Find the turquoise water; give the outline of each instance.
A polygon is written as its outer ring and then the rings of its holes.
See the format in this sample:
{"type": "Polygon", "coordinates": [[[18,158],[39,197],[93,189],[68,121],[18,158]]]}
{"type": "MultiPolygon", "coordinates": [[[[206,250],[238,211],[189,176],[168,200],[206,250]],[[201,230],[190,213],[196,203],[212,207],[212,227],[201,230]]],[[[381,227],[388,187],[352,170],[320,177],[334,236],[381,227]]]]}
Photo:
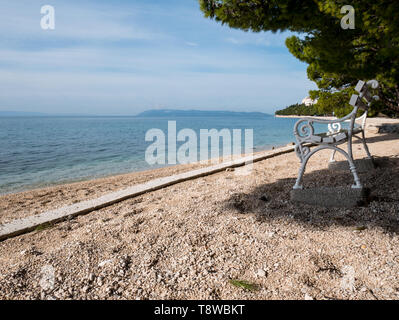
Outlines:
{"type": "MultiPolygon", "coordinates": [[[[5,117],[0,119],[0,194],[9,193],[57,184],[107,176],[122,173],[145,170],[160,167],[160,165],[149,166],[145,160],[145,151],[151,142],[145,142],[145,133],[152,128],[159,128],[167,134],[168,118],[101,117],[5,117]]],[[[197,132],[199,138],[199,129],[253,129],[255,151],[269,149],[273,146],[283,145],[293,140],[293,125],[297,119],[290,119],[269,117],[263,118],[251,118],[239,117],[223,118],[199,117],[197,118],[177,118],[177,129],[190,128],[197,132]]],[[[177,147],[183,143],[177,143],[177,147]]]]}

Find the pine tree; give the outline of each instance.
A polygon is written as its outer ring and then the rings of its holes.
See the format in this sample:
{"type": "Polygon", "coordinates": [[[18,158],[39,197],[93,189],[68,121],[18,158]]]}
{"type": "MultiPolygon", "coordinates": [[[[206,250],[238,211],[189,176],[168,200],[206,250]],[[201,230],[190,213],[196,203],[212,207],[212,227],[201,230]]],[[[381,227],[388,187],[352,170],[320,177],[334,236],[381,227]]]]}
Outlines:
{"type": "Polygon", "coordinates": [[[202,10],[206,16],[230,27],[254,32],[269,31],[275,32],[282,31],[290,31],[296,33],[285,41],[290,52],[298,59],[308,64],[308,77],[318,85],[319,91],[310,92],[313,98],[318,97],[321,102],[327,102],[328,94],[338,101],[347,96],[349,91],[359,79],[377,79],[381,85],[379,94],[381,101],[374,106],[374,112],[383,111],[392,115],[399,115],[399,0],[362,0],[350,1],[355,10],[355,29],[342,29],[340,20],[345,16],[341,12],[341,8],[349,3],[345,0],[304,0],[300,1],[290,0],[199,0],[202,10]],[[340,93],[342,97],[338,99],[340,93]]]}

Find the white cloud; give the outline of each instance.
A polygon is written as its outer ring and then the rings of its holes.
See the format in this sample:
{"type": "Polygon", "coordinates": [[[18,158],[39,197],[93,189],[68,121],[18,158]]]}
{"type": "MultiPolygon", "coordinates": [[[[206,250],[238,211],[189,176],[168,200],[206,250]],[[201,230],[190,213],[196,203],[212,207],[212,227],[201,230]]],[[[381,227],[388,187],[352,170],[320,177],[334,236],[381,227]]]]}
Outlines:
{"type": "Polygon", "coordinates": [[[235,30],[231,30],[231,36],[226,38],[225,41],[228,43],[236,45],[250,45],[254,46],[275,47],[285,47],[285,39],[291,34],[287,33],[274,34],[270,32],[256,33],[245,33],[235,30]]]}
{"type": "Polygon", "coordinates": [[[238,44],[236,45],[240,44],[240,41],[235,38],[229,37],[231,38],[227,38],[226,41],[233,44],[238,44]]]}
{"type": "Polygon", "coordinates": [[[40,26],[40,21],[42,16],[40,12],[41,4],[35,1],[24,1],[20,0],[12,2],[0,2],[0,11],[5,13],[0,21],[0,36],[7,39],[16,40],[23,38],[32,40],[36,39],[53,41],[56,38],[59,42],[61,39],[70,40],[102,40],[106,41],[129,40],[137,40],[160,39],[158,38],[168,37],[160,32],[154,32],[146,29],[139,25],[135,20],[137,13],[135,10],[127,11],[122,7],[113,7],[105,5],[89,5],[82,2],[78,5],[72,2],[71,3],[57,0],[51,2],[55,10],[55,30],[49,31],[42,30],[40,26]]]}
{"type": "Polygon", "coordinates": [[[305,67],[296,62],[283,48],[286,34],[274,35],[267,33],[257,34],[228,29],[203,18],[197,8],[181,14],[179,7],[172,11],[143,1],[140,8],[119,5],[114,7],[110,2],[86,2],[51,0],[56,12],[56,31],[47,32],[40,29],[40,4],[36,1],[19,0],[0,3],[0,11],[9,13],[0,20],[0,37],[4,40],[0,46],[0,109],[32,111],[119,114],[131,114],[156,106],[180,107],[209,109],[254,110],[266,111],[300,101],[313,86],[306,78],[305,67]],[[280,47],[279,52],[267,51],[269,47],[280,47]],[[237,47],[226,45],[225,39],[237,47]],[[247,46],[257,46],[247,50],[247,46]],[[122,40],[120,44],[113,43],[122,40]]]}
{"type": "Polygon", "coordinates": [[[198,43],[194,42],[185,42],[186,45],[190,46],[195,47],[199,46],[198,43]]]}
{"type": "Polygon", "coordinates": [[[248,37],[249,38],[243,38],[239,39],[232,37],[230,37],[226,39],[227,42],[236,45],[249,45],[264,46],[268,47],[273,45],[277,45],[279,46],[282,44],[275,42],[277,43],[273,43],[270,39],[265,38],[267,37],[252,38],[248,37]]]}
{"type": "Polygon", "coordinates": [[[47,72],[39,73],[23,72],[17,73],[2,71],[0,75],[0,85],[3,89],[0,93],[0,99],[3,103],[2,109],[51,112],[69,112],[115,114],[132,114],[152,107],[161,105],[174,108],[179,107],[208,109],[255,110],[271,112],[275,107],[279,107],[300,101],[312,86],[303,73],[295,72],[285,75],[254,75],[211,73],[188,73],[177,75],[143,75],[112,73],[65,73],[47,72]],[[25,94],[21,96],[21,88],[25,94]]]}
{"type": "MultiPolygon", "coordinates": [[[[286,70],[292,67],[286,68],[287,61],[279,62],[280,54],[250,52],[242,53],[238,51],[221,51],[198,47],[194,52],[187,47],[177,48],[173,46],[163,46],[161,51],[154,47],[134,48],[102,48],[80,47],[22,51],[0,49],[0,59],[4,66],[0,68],[6,70],[12,69],[17,70],[33,70],[37,72],[52,71],[56,70],[61,73],[70,70],[91,70],[95,72],[99,70],[119,70],[123,73],[128,72],[140,73],[147,72],[158,74],[166,73],[175,74],[195,70],[200,73],[204,70],[210,72],[261,73],[286,70]]],[[[286,56],[294,61],[294,57],[286,56]]]]}

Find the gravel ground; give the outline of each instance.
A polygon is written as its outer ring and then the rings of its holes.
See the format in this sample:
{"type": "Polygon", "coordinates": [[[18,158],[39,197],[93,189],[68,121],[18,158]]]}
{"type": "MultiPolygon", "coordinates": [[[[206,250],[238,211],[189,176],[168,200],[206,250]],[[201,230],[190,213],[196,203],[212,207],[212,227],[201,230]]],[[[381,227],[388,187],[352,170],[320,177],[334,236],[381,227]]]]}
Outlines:
{"type": "MultiPolygon", "coordinates": [[[[250,175],[244,175],[241,168],[189,181],[137,197],[68,221],[32,232],[0,243],[0,299],[399,299],[399,136],[394,134],[375,134],[369,139],[371,152],[377,156],[379,167],[371,172],[360,174],[362,181],[373,190],[373,198],[368,206],[349,209],[316,207],[290,203],[289,196],[300,164],[294,154],[287,154],[256,163],[250,175]],[[231,280],[245,281],[249,284],[240,287],[231,280]]],[[[352,183],[347,172],[332,172],[326,170],[329,152],[321,152],[318,158],[311,160],[304,181],[306,187],[348,185],[352,183]]],[[[357,143],[354,151],[357,158],[365,156],[357,143]]]]}
{"type": "Polygon", "coordinates": [[[0,196],[0,223],[6,223],[17,218],[21,218],[37,214],[69,205],[86,200],[94,199],[106,194],[129,187],[136,184],[144,183],[153,179],[164,177],[185,172],[207,166],[204,164],[196,163],[196,164],[181,165],[119,175],[93,180],[86,181],[54,186],[17,193],[0,196]]]}

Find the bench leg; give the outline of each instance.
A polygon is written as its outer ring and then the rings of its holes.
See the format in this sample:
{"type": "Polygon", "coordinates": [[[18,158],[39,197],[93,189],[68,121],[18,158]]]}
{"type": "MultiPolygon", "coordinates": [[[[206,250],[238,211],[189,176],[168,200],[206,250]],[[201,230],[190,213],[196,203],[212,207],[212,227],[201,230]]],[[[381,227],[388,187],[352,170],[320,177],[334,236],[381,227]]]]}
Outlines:
{"type": "Polygon", "coordinates": [[[294,186],[293,189],[303,189],[302,183],[302,179],[305,171],[306,165],[308,160],[306,160],[302,161],[299,171],[298,176],[298,177],[294,186]]]}
{"type": "Polygon", "coordinates": [[[326,149],[331,149],[334,151],[339,152],[343,155],[344,155],[347,160],[349,164],[349,167],[354,179],[355,184],[351,186],[353,187],[351,188],[362,188],[362,185],[359,178],[353,158],[351,155],[351,144],[348,140],[348,153],[341,149],[336,147],[326,146],[322,146],[318,147],[309,153],[303,160],[300,167],[298,177],[294,186],[293,189],[303,189],[302,181],[303,177],[306,167],[307,163],[312,155],[321,150],[326,149]]]}
{"type": "Polygon", "coordinates": [[[363,145],[363,146],[367,155],[367,158],[373,160],[373,158],[370,153],[369,150],[369,149],[366,142],[365,133],[363,129],[362,134],[362,140],[361,138],[363,145]]]}
{"type": "Polygon", "coordinates": [[[329,162],[331,163],[336,162],[335,158],[336,150],[333,150],[332,153],[331,157],[329,162]]]}
{"type": "Polygon", "coordinates": [[[354,176],[355,184],[351,187],[354,188],[362,188],[362,185],[358,176],[355,164],[354,163],[353,159],[348,159],[349,165],[350,170],[353,176],[354,176]]]}
{"type": "Polygon", "coordinates": [[[348,143],[348,148],[347,159],[349,163],[349,166],[350,170],[354,177],[355,183],[352,187],[353,188],[362,188],[362,186],[359,178],[357,172],[356,167],[354,163],[353,157],[352,146],[352,136],[349,136],[348,143]]]}

